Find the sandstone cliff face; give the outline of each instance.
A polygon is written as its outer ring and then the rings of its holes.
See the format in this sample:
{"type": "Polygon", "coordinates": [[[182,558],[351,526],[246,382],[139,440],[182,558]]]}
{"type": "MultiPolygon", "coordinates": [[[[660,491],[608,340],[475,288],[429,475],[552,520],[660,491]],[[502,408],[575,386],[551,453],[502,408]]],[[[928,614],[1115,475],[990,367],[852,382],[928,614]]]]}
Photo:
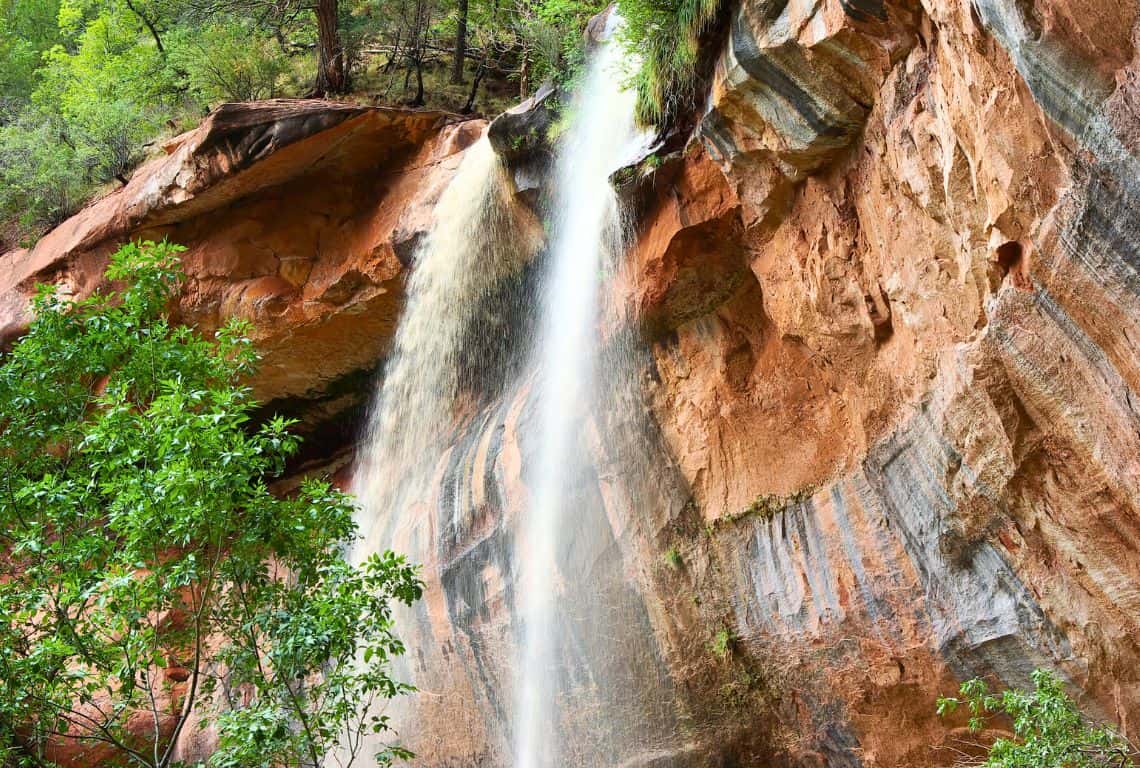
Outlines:
{"type": "Polygon", "coordinates": [[[713,313],[665,329],[657,336],[655,406],[665,438],[707,522],[724,521],[708,539],[686,542],[710,571],[691,580],[721,595],[744,645],[788,675],[799,757],[833,764],[918,765],[947,759],[925,748],[941,738],[929,716],[935,692],[953,677],[988,673],[1015,684],[1035,665],[1058,665],[1086,694],[1086,706],[1134,731],[1140,710],[1136,587],[1140,554],[1137,504],[1136,313],[1137,151],[1135,5],[1088,2],[804,3],[747,3],[736,12],[707,113],[679,164],[679,189],[708,184],[717,207],[669,200],[655,213],[641,241],[645,301],[678,292],[677,307],[693,299],[676,275],[709,263],[702,246],[687,245],[706,231],[738,231],[739,262],[715,265],[740,285],[713,313]],[[710,181],[710,161],[724,173],[710,181]]]}
{"type": "Polygon", "coordinates": [[[398,320],[406,271],[416,244],[430,222],[431,209],[458,164],[463,149],[480,135],[484,123],[438,112],[361,107],[330,102],[283,100],[222,106],[193,131],[169,141],[164,154],[137,170],[127,186],[97,201],[44,237],[33,248],[0,255],[0,344],[10,343],[26,325],[28,298],[36,282],[55,282],[65,291],[84,296],[100,284],[107,256],[127,239],[168,239],[188,246],[182,265],[188,276],[175,314],[208,334],[232,316],[249,320],[263,361],[254,392],[269,408],[302,417],[311,438],[307,453],[315,457],[342,448],[356,436],[354,418],[345,415],[364,407],[372,378],[398,320]]]}
{"type": "MultiPolygon", "coordinates": [[[[629,765],[921,766],[952,763],[955,731],[933,717],[934,698],[980,673],[1022,685],[1033,666],[1057,667],[1083,692],[1082,704],[1135,737],[1140,710],[1140,425],[1134,404],[1140,369],[1138,26],[1137,4],[1102,0],[746,0],[733,9],[706,111],[685,147],[639,175],[645,197],[631,258],[638,278],[620,296],[641,317],[641,391],[613,391],[611,408],[583,431],[601,469],[583,481],[574,541],[559,567],[606,585],[604,616],[578,616],[561,629],[570,672],[588,635],[639,638],[599,659],[574,716],[603,743],[634,745],[629,765]],[[610,732],[640,717],[638,733],[610,732]]],[[[116,193],[51,233],[32,250],[0,256],[0,309],[7,338],[19,331],[30,283],[53,279],[80,293],[92,289],[108,251],[125,236],[167,237],[190,245],[181,315],[208,330],[233,313],[252,319],[267,363],[255,386],[269,407],[305,416],[314,458],[329,464],[356,435],[358,415],[398,316],[407,261],[443,184],[483,125],[449,117],[305,102],[225,108],[116,193]]],[[[429,590],[412,621],[407,669],[426,690],[404,735],[429,766],[507,764],[514,606],[512,544],[527,491],[518,424],[530,417],[528,382],[472,407],[438,470],[441,491],[403,525],[397,543],[424,551],[429,590]]],[[[584,765],[606,764],[585,744],[574,758],[584,765]]]]}

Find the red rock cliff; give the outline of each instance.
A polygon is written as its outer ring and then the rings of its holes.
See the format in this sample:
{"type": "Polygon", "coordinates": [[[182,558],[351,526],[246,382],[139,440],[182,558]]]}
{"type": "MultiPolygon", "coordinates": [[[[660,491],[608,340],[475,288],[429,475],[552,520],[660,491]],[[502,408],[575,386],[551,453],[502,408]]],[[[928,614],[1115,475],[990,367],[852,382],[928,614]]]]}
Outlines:
{"type": "Polygon", "coordinates": [[[665,439],[714,535],[686,541],[707,571],[691,577],[722,595],[744,646],[777,664],[789,683],[781,709],[801,743],[791,750],[809,764],[923,765],[947,759],[927,746],[945,737],[929,715],[935,694],[962,676],[993,674],[1012,684],[1037,665],[1058,666],[1085,692],[1085,706],[1134,734],[1140,714],[1140,645],[1137,387],[1137,135],[1137,9],[1134,2],[793,2],[745,4],[735,13],[698,138],[664,168],[666,193],[644,226],[638,254],[645,278],[637,298],[655,320],[655,406],[665,439]],[[829,699],[839,704],[843,728],[828,737],[817,715],[829,699]]]}
{"type": "MultiPolygon", "coordinates": [[[[623,650],[644,668],[610,670],[668,691],[669,728],[637,765],[921,766],[951,763],[954,732],[934,717],[934,699],[977,673],[1020,685],[1034,666],[1056,667],[1074,683],[1087,710],[1136,735],[1140,698],[1140,418],[1134,405],[1140,378],[1140,186],[1136,3],[1099,0],[826,0],[746,1],[732,12],[707,109],[688,144],[639,179],[648,196],[632,255],[640,278],[625,297],[640,310],[648,346],[645,368],[654,473],[651,505],[623,505],[617,489],[599,481],[598,514],[581,521],[591,558],[625,575],[613,621],[643,629],[645,645],[623,650]],[[731,641],[724,657],[708,650],[722,630],[731,641]],[[681,568],[664,566],[665,551],[675,549],[681,568]]],[[[313,458],[326,464],[355,438],[359,413],[397,318],[409,256],[443,184],[483,125],[441,115],[301,102],[225,107],[112,194],[49,234],[33,249],[0,256],[0,310],[7,339],[19,332],[31,283],[53,279],[80,293],[92,289],[107,253],[126,236],[167,237],[189,245],[182,316],[207,330],[234,313],[252,319],[267,362],[255,386],[269,407],[304,416],[313,458]]],[[[525,410],[526,392],[513,394],[457,444],[442,470],[461,491],[442,512],[411,660],[433,689],[409,738],[426,765],[502,765],[511,568],[506,544],[522,491],[514,426],[525,410]]]]}

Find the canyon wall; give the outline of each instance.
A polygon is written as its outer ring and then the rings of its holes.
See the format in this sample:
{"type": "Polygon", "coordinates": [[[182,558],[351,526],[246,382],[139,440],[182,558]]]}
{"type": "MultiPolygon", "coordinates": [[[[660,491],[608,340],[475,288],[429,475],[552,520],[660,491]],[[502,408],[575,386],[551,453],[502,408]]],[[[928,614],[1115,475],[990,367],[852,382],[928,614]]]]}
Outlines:
{"type": "MultiPolygon", "coordinates": [[[[612,354],[633,355],[637,377],[612,381],[582,438],[600,469],[579,481],[572,547],[559,554],[568,589],[604,607],[602,614],[567,618],[563,654],[576,693],[565,725],[597,736],[572,756],[577,764],[647,766],[923,766],[953,763],[964,723],[935,718],[934,700],[974,674],[1022,686],[1035,666],[1053,667],[1071,682],[1084,708],[1136,737],[1140,712],[1140,422],[1133,401],[1140,378],[1140,206],[1140,67],[1135,46],[1140,10],[1131,0],[747,0],[727,12],[708,103],[693,132],[626,175],[638,212],[631,272],[611,298],[638,312],[632,339],[613,331],[612,354]],[[588,635],[614,638],[602,658],[583,658],[588,635]]],[[[254,386],[267,408],[300,417],[309,443],[302,468],[340,470],[346,463],[402,304],[405,276],[438,194],[485,123],[442,115],[305,101],[224,107],[131,180],[26,250],[0,256],[0,335],[18,336],[32,283],[51,280],[78,294],[94,289],[106,253],[126,237],[166,237],[186,244],[187,282],[176,314],[208,331],[232,314],[250,318],[266,361],[254,386]]],[[[473,395],[439,470],[439,492],[401,520],[396,543],[424,559],[429,590],[406,627],[410,650],[402,668],[425,692],[407,704],[404,737],[426,766],[507,765],[514,608],[512,547],[528,488],[518,423],[531,417],[530,381],[473,395]]],[[[522,205],[535,205],[537,160],[510,156],[522,205]]],[[[495,296],[525,323],[526,270],[495,296]]]]}
{"type": "Polygon", "coordinates": [[[1134,733],[1140,709],[1137,579],[1140,574],[1140,519],[1137,515],[1136,311],[1137,223],[1136,5],[1130,3],[984,2],[937,3],[747,3],[735,13],[698,137],[672,162],[669,199],[651,214],[637,252],[646,277],[637,297],[655,317],[655,407],[664,437],[712,534],[683,541],[710,574],[693,572],[692,585],[713,584],[744,647],[788,676],[797,727],[804,749],[830,765],[915,765],[948,760],[926,746],[943,739],[929,714],[935,693],[957,678],[982,674],[1023,686],[1033,666],[1057,667],[1082,690],[1085,708],[1134,733]],[[706,312],[711,285],[720,303],[706,312]],[[721,254],[711,272],[705,250],[721,254]]]}

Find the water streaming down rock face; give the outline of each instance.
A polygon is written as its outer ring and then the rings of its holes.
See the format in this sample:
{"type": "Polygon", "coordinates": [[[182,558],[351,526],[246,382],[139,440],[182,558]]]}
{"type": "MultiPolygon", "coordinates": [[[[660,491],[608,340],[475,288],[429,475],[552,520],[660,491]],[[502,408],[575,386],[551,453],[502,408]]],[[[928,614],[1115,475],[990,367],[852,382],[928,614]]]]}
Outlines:
{"type": "MultiPolygon", "coordinates": [[[[437,467],[451,444],[463,393],[495,389],[479,378],[508,369],[509,335],[501,327],[501,287],[505,275],[518,273],[538,247],[541,234],[535,221],[514,202],[509,176],[485,137],[466,150],[456,174],[434,208],[432,226],[416,250],[404,311],[382,373],[381,386],[373,402],[353,473],[352,490],[358,500],[357,520],[361,535],[351,555],[356,561],[389,547],[424,565],[429,586],[433,583],[431,564],[436,561],[435,519],[431,502],[436,493],[437,467]]],[[[420,629],[427,621],[416,612],[422,605],[409,610],[397,607],[397,621],[413,650],[431,642],[431,633],[420,629]]],[[[397,661],[397,677],[430,693],[439,681],[420,674],[418,665],[397,661]]],[[[413,703],[397,699],[386,712],[402,733],[416,720],[413,703]]],[[[391,742],[391,734],[366,738],[362,753],[373,753],[391,742]]]]}
{"type": "MultiPolygon", "coordinates": [[[[538,768],[562,764],[554,713],[560,691],[555,637],[563,593],[558,579],[575,576],[556,572],[557,552],[565,535],[571,484],[587,459],[578,434],[588,412],[598,351],[598,303],[600,274],[622,250],[620,206],[608,176],[628,161],[642,140],[634,120],[634,93],[621,87],[626,78],[618,45],[602,43],[573,107],[573,120],[562,145],[556,169],[549,261],[542,294],[542,319],[534,356],[538,372],[534,487],[520,542],[522,650],[515,706],[515,768],[538,768]]],[[[608,26],[621,22],[613,13],[608,26]]]]}
{"type": "Polygon", "coordinates": [[[433,227],[416,251],[406,306],[384,369],[382,386],[372,408],[353,482],[353,491],[360,501],[359,523],[363,540],[356,552],[365,554],[392,544],[391,526],[399,523],[399,511],[428,494],[427,486],[449,438],[457,398],[469,381],[464,381],[464,355],[485,354],[488,369],[503,363],[494,344],[474,351],[470,347],[486,337],[479,308],[485,304],[505,273],[519,270],[524,255],[533,252],[535,245],[527,242],[527,228],[519,220],[506,173],[485,137],[466,151],[461,167],[435,207],[433,227]]]}
{"type": "MultiPolygon", "coordinates": [[[[654,342],[643,378],[663,444],[643,482],[657,487],[673,464],[692,501],[676,507],[614,493],[612,466],[629,467],[641,435],[610,424],[622,411],[607,404],[582,421],[578,435],[599,431],[608,456],[576,484],[558,555],[561,608],[592,608],[587,616],[559,617],[554,639],[572,727],[561,749],[565,766],[680,767],[637,715],[649,696],[600,706],[597,691],[624,694],[665,647],[686,738],[727,757],[691,765],[910,766],[950,762],[956,735],[934,716],[934,698],[957,687],[956,675],[991,675],[1018,686],[1037,663],[1066,669],[1083,698],[1134,731],[1140,719],[1138,619],[1136,392],[1140,390],[1140,290],[1136,290],[1137,172],[1125,173],[1135,153],[1140,60],[1130,42],[1136,3],[1072,2],[881,3],[828,1],[807,3],[744,2],[734,7],[709,104],[694,141],[653,170],[635,250],[644,333],[654,342]],[[611,760],[598,729],[632,722],[643,741],[611,760]],[[820,490],[788,508],[738,517],[749,505],[807,487],[820,490]],[[734,663],[708,653],[709,636],[723,627],[736,633],[734,663]],[[596,618],[605,605],[621,605],[607,622],[596,618]],[[684,558],[675,570],[662,557],[668,551],[684,558]],[[767,741],[749,750],[734,735],[767,741]]],[[[319,103],[225,106],[134,178],[26,251],[0,255],[0,333],[9,341],[24,328],[27,292],[42,279],[87,291],[116,241],[155,237],[155,225],[191,247],[179,315],[208,333],[230,311],[255,321],[258,347],[269,355],[254,385],[275,411],[300,395],[315,428],[355,407],[356,372],[391,345],[391,314],[404,304],[396,255],[419,231],[442,174],[420,171],[453,151],[458,130],[430,128],[442,115],[319,103]],[[299,266],[313,274],[297,287],[299,266]]],[[[441,456],[425,454],[399,472],[427,473],[431,497],[403,510],[383,508],[377,526],[402,533],[388,543],[426,564],[429,593],[399,630],[410,646],[404,664],[425,693],[400,700],[411,712],[400,738],[417,752],[416,768],[511,765],[511,701],[519,635],[514,545],[531,493],[539,391],[511,383],[478,404],[464,403],[441,456]]],[[[459,302],[438,302],[432,327],[484,328],[488,317],[459,302]]],[[[466,390],[471,372],[465,341],[456,345],[455,381],[466,390]]],[[[462,249],[447,257],[493,269],[491,256],[462,249]]],[[[337,437],[313,455],[331,461],[345,445],[337,437]]],[[[189,736],[205,750],[210,730],[189,736]]]]}
{"type": "Polygon", "coordinates": [[[494,766],[587,766],[631,764],[676,745],[676,704],[646,606],[625,561],[631,513],[646,496],[632,487],[651,476],[637,460],[640,403],[630,357],[633,328],[599,296],[623,257],[622,217],[608,176],[639,153],[645,138],[633,126],[633,94],[619,88],[626,78],[616,46],[601,45],[577,101],[571,126],[562,138],[543,202],[550,240],[546,248],[534,215],[518,200],[512,181],[484,140],[472,147],[436,208],[432,228],[417,251],[406,305],[367,428],[354,479],[364,537],[356,556],[392,547],[425,567],[426,598],[396,619],[410,652],[398,665],[397,676],[420,687],[420,694],[396,701],[388,712],[421,766],[479,765],[494,766]]]}

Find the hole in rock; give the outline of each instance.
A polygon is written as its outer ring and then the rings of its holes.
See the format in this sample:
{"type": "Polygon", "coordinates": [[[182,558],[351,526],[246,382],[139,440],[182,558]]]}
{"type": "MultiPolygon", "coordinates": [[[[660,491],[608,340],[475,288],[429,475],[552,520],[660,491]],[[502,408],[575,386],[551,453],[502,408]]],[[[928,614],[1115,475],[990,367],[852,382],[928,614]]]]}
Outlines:
{"type": "Polygon", "coordinates": [[[873,326],[875,343],[881,344],[891,337],[893,333],[890,304],[881,286],[876,285],[874,293],[865,294],[864,298],[868,313],[873,326]]]}
{"type": "Polygon", "coordinates": [[[1024,246],[1019,241],[1008,241],[999,246],[996,250],[993,260],[1000,272],[1001,279],[1008,276],[1011,282],[1017,289],[1030,290],[1032,286],[1026,265],[1025,252],[1024,246]]]}
{"type": "Polygon", "coordinates": [[[1003,271],[1003,275],[1007,274],[1018,266],[1021,262],[1023,250],[1021,244],[1015,241],[1010,241],[999,246],[996,252],[996,260],[1003,271]]]}

